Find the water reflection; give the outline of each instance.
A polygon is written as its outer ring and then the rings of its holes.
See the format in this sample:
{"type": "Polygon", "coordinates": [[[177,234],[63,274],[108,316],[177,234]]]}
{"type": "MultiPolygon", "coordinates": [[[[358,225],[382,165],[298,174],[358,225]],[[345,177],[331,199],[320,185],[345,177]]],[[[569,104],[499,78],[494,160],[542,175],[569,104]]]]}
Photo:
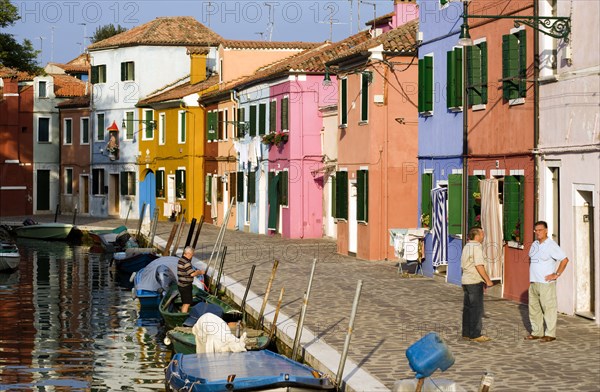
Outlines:
{"type": "Polygon", "coordinates": [[[164,390],[164,368],[170,360],[170,352],[163,344],[164,333],[159,314],[138,314],[138,303],[133,301],[130,288],[111,271],[110,258],[102,254],[89,253],[89,248],[61,243],[32,240],[18,240],[21,258],[18,270],[10,274],[0,274],[0,390],[91,390],[98,391],[121,390],[164,390]]]}

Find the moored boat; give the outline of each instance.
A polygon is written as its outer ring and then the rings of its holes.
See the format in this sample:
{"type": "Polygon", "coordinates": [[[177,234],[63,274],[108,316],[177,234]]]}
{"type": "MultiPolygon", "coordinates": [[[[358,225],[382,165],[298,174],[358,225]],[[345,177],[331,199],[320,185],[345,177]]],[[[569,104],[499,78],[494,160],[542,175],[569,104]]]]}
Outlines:
{"type": "Polygon", "coordinates": [[[176,354],[165,371],[165,383],[167,391],[214,392],[241,391],[273,391],[290,392],[335,390],[335,386],[331,380],[314,369],[268,350],[231,353],[176,354]]]}
{"type": "Polygon", "coordinates": [[[132,293],[139,301],[142,308],[158,308],[163,295],[169,288],[172,284],[177,282],[177,269],[178,257],[172,256],[165,256],[155,260],[134,274],[134,287],[132,293]]]}
{"type": "Polygon", "coordinates": [[[101,246],[105,251],[110,252],[115,252],[115,245],[118,237],[124,233],[127,233],[127,227],[123,225],[113,229],[107,229],[91,230],[87,233],[95,244],[101,246]]]}
{"type": "Polygon", "coordinates": [[[15,229],[15,232],[18,237],[34,239],[53,240],[65,240],[71,232],[73,225],[64,223],[44,223],[40,224],[34,224],[22,226],[15,229]]]}
{"type": "Polygon", "coordinates": [[[20,254],[18,248],[15,243],[4,242],[0,242],[0,272],[5,271],[10,271],[15,270],[18,266],[20,259],[20,254]]]}
{"type": "MultiPolygon", "coordinates": [[[[165,343],[172,344],[174,353],[188,354],[192,354],[196,353],[196,338],[191,327],[182,326],[167,331],[166,336],[165,343]]],[[[246,328],[241,328],[238,333],[246,333],[245,346],[247,351],[254,351],[266,349],[270,343],[270,338],[264,331],[246,328]]],[[[232,327],[232,333],[236,334],[236,327],[232,327]]]]}
{"type": "Polygon", "coordinates": [[[139,271],[147,266],[153,261],[159,258],[159,256],[155,254],[153,248],[132,248],[125,251],[127,252],[118,252],[113,255],[113,261],[118,271],[121,272],[131,274],[139,271]]]}

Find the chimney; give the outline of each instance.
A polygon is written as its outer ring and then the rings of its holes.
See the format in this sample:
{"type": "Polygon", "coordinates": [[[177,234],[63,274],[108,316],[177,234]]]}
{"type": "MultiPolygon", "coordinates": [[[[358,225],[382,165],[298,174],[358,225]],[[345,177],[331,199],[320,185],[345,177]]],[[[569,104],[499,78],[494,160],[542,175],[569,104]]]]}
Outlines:
{"type": "Polygon", "coordinates": [[[394,11],[395,15],[392,19],[393,28],[396,28],[405,24],[410,21],[419,18],[419,9],[416,0],[394,0],[394,11]]]}

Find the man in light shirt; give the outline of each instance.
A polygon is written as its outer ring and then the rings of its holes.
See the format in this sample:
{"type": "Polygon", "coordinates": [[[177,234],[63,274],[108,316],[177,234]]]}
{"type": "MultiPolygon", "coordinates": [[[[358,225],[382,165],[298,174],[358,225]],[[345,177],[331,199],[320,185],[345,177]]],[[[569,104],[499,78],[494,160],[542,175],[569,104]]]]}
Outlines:
{"type": "Polygon", "coordinates": [[[462,334],[463,338],[476,342],[486,342],[492,339],[481,334],[482,326],[484,284],[489,287],[494,286],[485,269],[484,262],[483,247],[484,231],[480,228],[476,227],[470,229],[468,235],[469,240],[464,246],[461,258],[462,279],[461,281],[464,294],[463,311],[462,334]]]}
{"type": "Polygon", "coordinates": [[[536,239],[531,246],[529,253],[530,261],[530,285],[528,293],[529,299],[529,317],[532,329],[531,334],[525,337],[525,340],[539,340],[543,342],[550,342],[556,340],[557,305],[556,282],[565,269],[569,260],[562,249],[552,239],[548,238],[548,227],[546,221],[537,221],[534,226],[534,231],[536,239]],[[544,333],[544,321],[547,325],[544,333]]]}

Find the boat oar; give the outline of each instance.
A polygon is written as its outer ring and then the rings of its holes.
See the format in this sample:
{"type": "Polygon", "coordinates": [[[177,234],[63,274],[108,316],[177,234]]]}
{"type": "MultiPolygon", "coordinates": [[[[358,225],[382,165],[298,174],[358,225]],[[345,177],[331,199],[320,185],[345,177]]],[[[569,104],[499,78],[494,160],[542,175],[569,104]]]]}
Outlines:
{"type": "Polygon", "coordinates": [[[347,356],[354,325],[356,315],[361,293],[363,282],[362,280],[359,280],[357,284],[355,295],[350,318],[347,334],[342,354],[341,356],[336,379],[336,385],[340,388],[343,376],[343,373],[347,356]]]}
{"type": "Polygon", "coordinates": [[[305,317],[309,298],[313,280],[317,261],[316,257],[313,261],[311,272],[309,279],[307,290],[304,294],[302,307],[297,328],[293,345],[291,360],[295,360],[297,354],[299,349],[302,332],[305,317]]]}
{"type": "Polygon", "coordinates": [[[286,288],[282,287],[275,312],[273,321],[271,329],[269,335],[269,341],[271,341],[275,335],[276,333],[277,325],[277,321],[285,289],[286,288]]]}
{"type": "Polygon", "coordinates": [[[245,324],[246,308],[245,310],[247,297],[252,282],[254,273],[255,271],[256,265],[252,265],[249,278],[248,281],[242,301],[241,305],[242,313],[242,322],[245,324]]]}
{"type": "Polygon", "coordinates": [[[275,260],[274,263],[267,287],[266,292],[264,296],[263,301],[259,315],[258,320],[258,328],[256,329],[262,329],[263,323],[263,317],[266,306],[271,289],[273,281],[275,277],[276,272],[279,262],[278,260],[275,260]]]}

